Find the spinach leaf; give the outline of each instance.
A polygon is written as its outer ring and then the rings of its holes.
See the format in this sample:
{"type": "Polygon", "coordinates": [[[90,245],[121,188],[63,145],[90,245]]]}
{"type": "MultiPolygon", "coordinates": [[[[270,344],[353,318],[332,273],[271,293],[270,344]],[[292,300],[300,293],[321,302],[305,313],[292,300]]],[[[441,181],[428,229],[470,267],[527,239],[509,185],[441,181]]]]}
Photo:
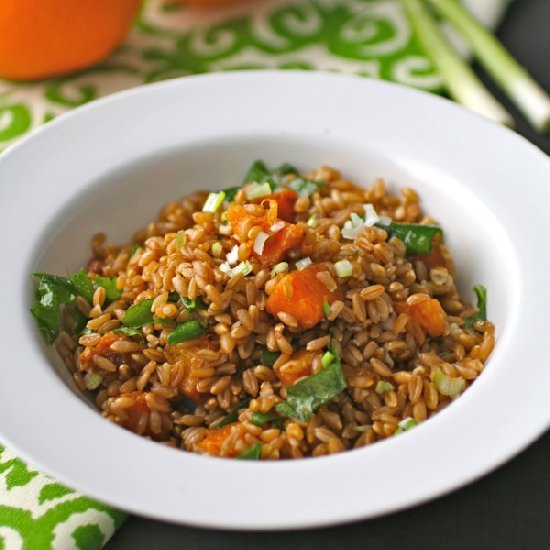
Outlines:
{"type": "Polygon", "coordinates": [[[438,234],[443,236],[442,230],[439,226],[422,224],[411,224],[392,222],[389,225],[377,222],[376,226],[385,230],[388,234],[388,240],[395,236],[403,242],[406,246],[408,255],[417,255],[426,254],[431,251],[434,237],[438,234]]]}
{"type": "Polygon", "coordinates": [[[61,319],[60,306],[74,300],[75,296],[73,286],[68,282],[66,278],[42,273],[34,273],[33,277],[37,278],[39,282],[35,295],[35,301],[31,309],[32,314],[36,320],[40,331],[43,335],[47,343],[52,344],[56,339],[59,334],[61,326],[61,319]]]}
{"type": "Polygon", "coordinates": [[[175,330],[168,335],[167,339],[168,343],[172,345],[187,341],[197,337],[204,333],[207,329],[200,324],[197,320],[192,320],[177,324],[175,330]]]}
{"type": "Polygon", "coordinates": [[[68,281],[73,287],[77,295],[84,297],[87,301],[91,303],[93,298],[94,291],[95,289],[92,280],[88,277],[87,272],[84,268],[82,268],[73,275],[68,277],[68,281]]]}
{"type": "Polygon", "coordinates": [[[124,325],[131,328],[140,328],[146,325],[154,322],[154,316],[151,310],[154,299],[147,299],[139,303],[130,307],[127,311],[121,322],[124,325]]]}
{"type": "Polygon", "coordinates": [[[261,364],[269,367],[273,367],[274,364],[280,355],[281,355],[280,352],[273,351],[269,351],[267,348],[262,351],[261,360],[261,364]]]}
{"type": "Polygon", "coordinates": [[[232,202],[234,199],[236,195],[241,188],[242,187],[229,187],[231,188],[226,188],[222,190],[225,194],[225,196],[224,200],[228,202],[232,202]]]}
{"type": "Polygon", "coordinates": [[[247,407],[252,399],[248,398],[243,400],[233,409],[229,412],[227,416],[224,417],[219,421],[212,427],[220,428],[235,422],[238,420],[239,414],[239,410],[247,407]]]}
{"type": "Polygon", "coordinates": [[[72,284],[76,294],[81,296],[91,303],[93,299],[93,294],[97,288],[102,287],[106,290],[106,301],[112,301],[118,299],[122,294],[122,290],[118,289],[116,285],[116,278],[101,277],[99,276],[94,279],[89,278],[86,269],[82,268],[77,272],[68,278],[69,283],[72,284]]]}
{"type": "Polygon", "coordinates": [[[265,164],[262,160],[256,160],[248,170],[243,180],[243,184],[254,182],[259,183],[263,183],[266,179],[270,177],[271,175],[265,164]]]}
{"type": "Polygon", "coordinates": [[[263,413],[259,411],[252,413],[251,419],[252,423],[259,427],[263,428],[266,423],[283,422],[286,420],[277,414],[273,413],[263,413]]]}
{"type": "Polygon", "coordinates": [[[118,288],[117,289],[116,278],[100,277],[99,276],[92,280],[95,289],[100,286],[104,288],[106,292],[106,300],[110,302],[116,300],[120,298],[122,294],[122,290],[118,288]]]}
{"type": "Polygon", "coordinates": [[[235,457],[236,459],[251,460],[259,460],[261,455],[261,450],[262,446],[260,442],[255,442],[248,450],[244,451],[235,457]]]}
{"type": "Polygon", "coordinates": [[[472,328],[475,323],[479,321],[483,321],[487,320],[486,308],[487,302],[487,291],[485,287],[481,285],[474,286],[474,291],[477,297],[477,304],[478,312],[472,316],[466,319],[463,326],[466,328],[472,328]]]}
{"type": "Polygon", "coordinates": [[[275,408],[277,412],[283,415],[305,421],[309,419],[312,412],[338,395],[348,386],[342,372],[340,359],[332,345],[330,347],[331,362],[323,367],[318,373],[301,380],[286,389],[287,397],[286,402],[279,403],[275,408]]]}
{"type": "Polygon", "coordinates": [[[172,406],[180,412],[184,413],[189,412],[194,412],[198,406],[196,402],[186,397],[180,397],[172,402],[172,406]]]}
{"type": "Polygon", "coordinates": [[[290,174],[298,176],[299,173],[296,167],[287,163],[284,163],[280,166],[278,167],[273,171],[277,174],[281,176],[292,175],[290,174]]]}

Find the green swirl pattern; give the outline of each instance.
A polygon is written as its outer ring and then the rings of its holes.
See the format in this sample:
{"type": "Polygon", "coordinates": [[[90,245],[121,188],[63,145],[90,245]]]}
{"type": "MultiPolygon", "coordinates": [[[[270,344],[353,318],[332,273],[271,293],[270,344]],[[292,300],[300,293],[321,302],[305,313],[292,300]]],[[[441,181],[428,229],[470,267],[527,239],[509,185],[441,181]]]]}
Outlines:
{"type": "Polygon", "coordinates": [[[0,447],[0,550],[39,550],[43,549],[62,550],[73,548],[81,550],[99,550],[126,518],[122,512],[114,510],[57,483],[50,478],[32,469],[5,448],[0,447]]]}
{"type": "MultiPolygon", "coordinates": [[[[65,78],[33,83],[14,83],[0,80],[0,151],[29,131],[80,105],[113,92],[164,79],[214,71],[268,68],[337,71],[364,77],[382,78],[433,92],[440,92],[441,80],[411,33],[397,0],[249,0],[226,8],[209,11],[187,8],[173,0],[146,0],[143,11],[129,39],[108,61],[87,71],[65,78]]],[[[123,514],[68,489],[29,467],[0,445],[0,550],[82,549],[95,550],[102,547],[125,518],[123,514]]],[[[503,4],[506,0],[487,0],[483,6],[503,4]]],[[[494,24],[498,9],[486,21],[494,24]]],[[[478,0],[463,0],[475,8],[478,0]]]]}

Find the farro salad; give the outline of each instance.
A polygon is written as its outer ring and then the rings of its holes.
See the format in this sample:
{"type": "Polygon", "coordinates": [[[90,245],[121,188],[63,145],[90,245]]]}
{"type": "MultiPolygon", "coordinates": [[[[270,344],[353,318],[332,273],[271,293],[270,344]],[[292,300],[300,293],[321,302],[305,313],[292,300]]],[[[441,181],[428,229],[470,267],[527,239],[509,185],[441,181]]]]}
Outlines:
{"type": "Polygon", "coordinates": [[[48,343],[55,345],[80,390],[93,398],[102,416],[146,438],[190,452],[241,459],[279,459],[326,455],[365,446],[412,429],[452,402],[479,376],[495,344],[494,325],[486,320],[486,290],[476,285],[477,309],[461,299],[454,282],[455,268],[440,226],[421,212],[418,193],[408,187],[393,195],[379,178],[367,190],[342,177],[338,170],[324,166],[304,175],[288,164],[269,170],[262,161],[254,162],[241,185],[216,192],[197,192],[165,206],[157,219],[123,245],[106,244],[106,234],[96,234],[92,240],[93,255],[86,267],[67,277],[37,273],[36,301],[31,311],[48,343]]]}

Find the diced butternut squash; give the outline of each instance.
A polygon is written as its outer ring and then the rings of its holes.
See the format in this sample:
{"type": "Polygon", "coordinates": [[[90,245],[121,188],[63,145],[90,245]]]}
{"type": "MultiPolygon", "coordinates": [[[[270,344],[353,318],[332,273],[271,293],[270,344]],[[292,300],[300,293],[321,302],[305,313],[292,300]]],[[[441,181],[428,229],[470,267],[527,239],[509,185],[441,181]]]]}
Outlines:
{"type": "Polygon", "coordinates": [[[261,254],[253,253],[262,265],[268,267],[274,265],[283,259],[291,249],[299,247],[302,242],[304,234],[301,226],[283,221],[277,217],[278,205],[277,200],[263,199],[261,205],[247,205],[231,204],[227,212],[227,218],[231,225],[232,231],[236,239],[246,243],[250,229],[257,226],[265,233],[271,236],[266,240],[261,254]],[[278,221],[285,225],[277,232],[271,235],[271,228],[278,221]]]}
{"type": "Polygon", "coordinates": [[[281,382],[286,386],[291,386],[299,379],[305,376],[310,376],[312,373],[312,365],[315,358],[321,355],[320,352],[316,352],[300,351],[292,356],[291,359],[282,365],[276,365],[274,368],[274,372],[281,382]]]}
{"type": "Polygon", "coordinates": [[[208,430],[208,434],[203,440],[199,442],[198,446],[201,451],[210,455],[220,456],[223,443],[230,437],[234,437],[234,440],[227,450],[227,456],[234,457],[239,453],[235,450],[235,443],[244,439],[245,432],[239,429],[240,423],[236,422],[220,428],[215,428],[208,430]]]}
{"type": "Polygon", "coordinates": [[[441,336],[444,332],[446,321],[446,314],[440,303],[437,299],[429,299],[408,306],[408,313],[425,331],[433,337],[441,336]]]}
{"type": "Polygon", "coordinates": [[[112,332],[108,332],[102,336],[96,347],[86,347],[80,355],[80,362],[83,367],[89,366],[92,362],[95,355],[100,355],[108,359],[117,365],[121,364],[125,361],[127,354],[118,353],[111,350],[110,347],[114,342],[121,340],[125,340],[125,338],[112,332]]]}
{"type": "Polygon", "coordinates": [[[293,271],[280,279],[266,303],[266,310],[271,314],[276,317],[279,312],[285,312],[294,316],[301,328],[308,329],[319,323],[324,316],[323,304],[326,300],[329,304],[344,297],[340,288],[336,288],[331,292],[316,275],[323,271],[327,271],[327,267],[323,264],[315,264],[301,271],[293,271]]]}
{"type": "Polygon", "coordinates": [[[296,218],[295,207],[298,197],[297,193],[291,189],[283,189],[260,200],[271,199],[277,201],[277,217],[282,220],[290,223],[294,223],[296,218]]]}

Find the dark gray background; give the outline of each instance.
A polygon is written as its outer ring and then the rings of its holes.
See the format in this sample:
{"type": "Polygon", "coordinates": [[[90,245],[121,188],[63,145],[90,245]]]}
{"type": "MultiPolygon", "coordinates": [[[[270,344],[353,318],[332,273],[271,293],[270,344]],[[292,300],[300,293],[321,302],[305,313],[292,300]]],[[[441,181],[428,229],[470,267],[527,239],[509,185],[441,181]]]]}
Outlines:
{"type": "MultiPolygon", "coordinates": [[[[424,505],[379,519],[360,522],[340,527],[309,531],[254,533],[215,531],[177,526],[131,517],[115,535],[107,546],[107,550],[170,550],[174,549],[205,550],[224,547],[228,550],[272,550],[300,548],[301,550],[334,549],[357,547],[373,550],[393,548],[406,550],[441,548],[447,550],[479,549],[512,550],[550,548],[550,431],[514,460],[474,484],[424,505]]],[[[516,0],[498,34],[501,39],[521,62],[546,89],[550,91],[550,0],[516,0]]],[[[516,116],[518,131],[550,155],[550,136],[539,136],[516,116]]],[[[529,365],[518,365],[518,376],[529,376],[529,365]]],[[[512,107],[502,98],[507,107],[516,115],[512,107]]],[[[488,83],[493,92],[500,97],[497,91],[488,83]]],[[[328,507],[338,504],[327,502],[328,507]]],[[[536,379],[532,384],[536,392],[536,379]]],[[[303,503],[307,507],[307,494],[303,503]]],[[[281,488],[280,479],[275,483],[281,488]]],[[[406,468],[406,456],[402,464],[406,468]]]]}

